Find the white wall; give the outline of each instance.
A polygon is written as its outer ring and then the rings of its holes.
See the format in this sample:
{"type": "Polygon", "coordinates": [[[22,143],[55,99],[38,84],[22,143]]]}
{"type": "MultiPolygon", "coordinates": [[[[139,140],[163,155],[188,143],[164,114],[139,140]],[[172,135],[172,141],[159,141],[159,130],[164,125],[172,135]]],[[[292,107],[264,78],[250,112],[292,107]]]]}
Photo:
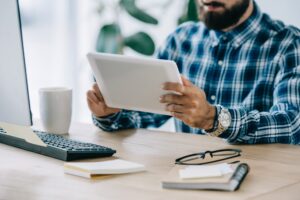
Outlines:
{"type": "Polygon", "coordinates": [[[273,19],[278,19],[289,25],[293,25],[299,28],[300,28],[300,11],[299,13],[300,5],[300,1],[298,0],[256,0],[257,4],[260,6],[262,11],[269,14],[273,19]]]}

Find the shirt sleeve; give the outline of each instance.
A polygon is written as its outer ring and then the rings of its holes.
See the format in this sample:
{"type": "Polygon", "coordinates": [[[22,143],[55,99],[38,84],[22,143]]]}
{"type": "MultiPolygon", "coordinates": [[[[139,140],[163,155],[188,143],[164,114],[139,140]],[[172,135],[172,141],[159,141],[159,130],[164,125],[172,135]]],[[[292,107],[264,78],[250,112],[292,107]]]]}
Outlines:
{"type": "Polygon", "coordinates": [[[95,125],[105,131],[113,132],[114,131],[126,129],[140,128],[159,127],[167,121],[170,117],[171,116],[142,112],[135,111],[125,110],[120,111],[120,112],[110,116],[103,118],[98,118],[94,116],[93,117],[93,121],[95,125]]]}
{"type": "Polygon", "coordinates": [[[245,143],[249,144],[266,143],[275,143],[298,144],[300,143],[300,70],[300,51],[299,38],[286,52],[280,61],[280,69],[276,79],[273,95],[273,105],[268,112],[260,112],[257,110],[248,110],[242,106],[237,108],[230,108],[228,109],[231,114],[232,122],[229,128],[225,132],[220,135],[220,137],[225,138],[230,143],[245,143]]]}

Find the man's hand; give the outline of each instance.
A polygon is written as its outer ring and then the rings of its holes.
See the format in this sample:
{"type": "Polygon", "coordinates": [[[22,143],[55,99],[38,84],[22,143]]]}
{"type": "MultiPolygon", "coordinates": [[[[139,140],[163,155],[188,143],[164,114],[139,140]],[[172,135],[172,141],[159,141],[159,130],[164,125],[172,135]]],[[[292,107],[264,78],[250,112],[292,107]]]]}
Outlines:
{"type": "Polygon", "coordinates": [[[186,124],[190,126],[207,130],[213,128],[214,120],[216,113],[215,108],[207,102],[205,92],[195,86],[189,81],[182,76],[183,85],[178,83],[174,83],[168,82],[163,85],[163,89],[169,91],[174,91],[180,94],[167,94],[162,96],[160,100],[161,103],[166,103],[166,110],[170,112],[175,117],[181,120],[186,124]]]}
{"type": "Polygon", "coordinates": [[[97,117],[103,117],[116,113],[120,111],[120,109],[112,108],[108,107],[105,102],[97,84],[94,84],[92,88],[92,89],[87,92],[87,100],[89,108],[93,114],[97,117]]]}

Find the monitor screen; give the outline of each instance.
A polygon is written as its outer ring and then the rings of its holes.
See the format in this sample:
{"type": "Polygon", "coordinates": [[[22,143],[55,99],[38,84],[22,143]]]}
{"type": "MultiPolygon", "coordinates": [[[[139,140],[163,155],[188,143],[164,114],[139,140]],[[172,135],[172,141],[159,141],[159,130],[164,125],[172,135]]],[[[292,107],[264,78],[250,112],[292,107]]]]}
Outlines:
{"type": "Polygon", "coordinates": [[[0,122],[10,123],[19,125],[28,126],[32,125],[27,82],[25,62],[23,49],[21,27],[20,14],[17,0],[1,0],[0,3],[0,70],[0,122]]]}

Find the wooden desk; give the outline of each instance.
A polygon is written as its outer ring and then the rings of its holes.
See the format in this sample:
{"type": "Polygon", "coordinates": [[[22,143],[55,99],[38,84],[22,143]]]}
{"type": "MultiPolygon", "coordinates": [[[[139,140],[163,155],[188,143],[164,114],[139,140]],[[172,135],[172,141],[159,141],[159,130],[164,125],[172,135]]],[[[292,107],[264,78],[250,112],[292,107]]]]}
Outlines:
{"type": "Polygon", "coordinates": [[[142,199],[186,199],[209,199],[213,200],[222,199],[239,199],[282,199],[287,200],[300,199],[300,147],[296,146],[275,144],[276,145],[230,146],[221,139],[204,136],[176,133],[159,132],[144,130],[131,130],[118,132],[113,134],[102,132],[92,125],[84,124],[73,124],[70,131],[70,137],[81,140],[111,147],[117,150],[116,157],[144,164],[147,168],[147,172],[117,176],[113,176],[102,179],[91,180],[64,174],[62,161],[39,155],[5,145],[0,144],[0,199],[63,199],[142,199]],[[250,172],[239,190],[235,192],[167,190],[161,188],[161,178],[172,168],[175,158],[182,155],[200,151],[217,149],[227,147],[242,148],[242,160],[248,163],[251,168],[250,172]]]}

